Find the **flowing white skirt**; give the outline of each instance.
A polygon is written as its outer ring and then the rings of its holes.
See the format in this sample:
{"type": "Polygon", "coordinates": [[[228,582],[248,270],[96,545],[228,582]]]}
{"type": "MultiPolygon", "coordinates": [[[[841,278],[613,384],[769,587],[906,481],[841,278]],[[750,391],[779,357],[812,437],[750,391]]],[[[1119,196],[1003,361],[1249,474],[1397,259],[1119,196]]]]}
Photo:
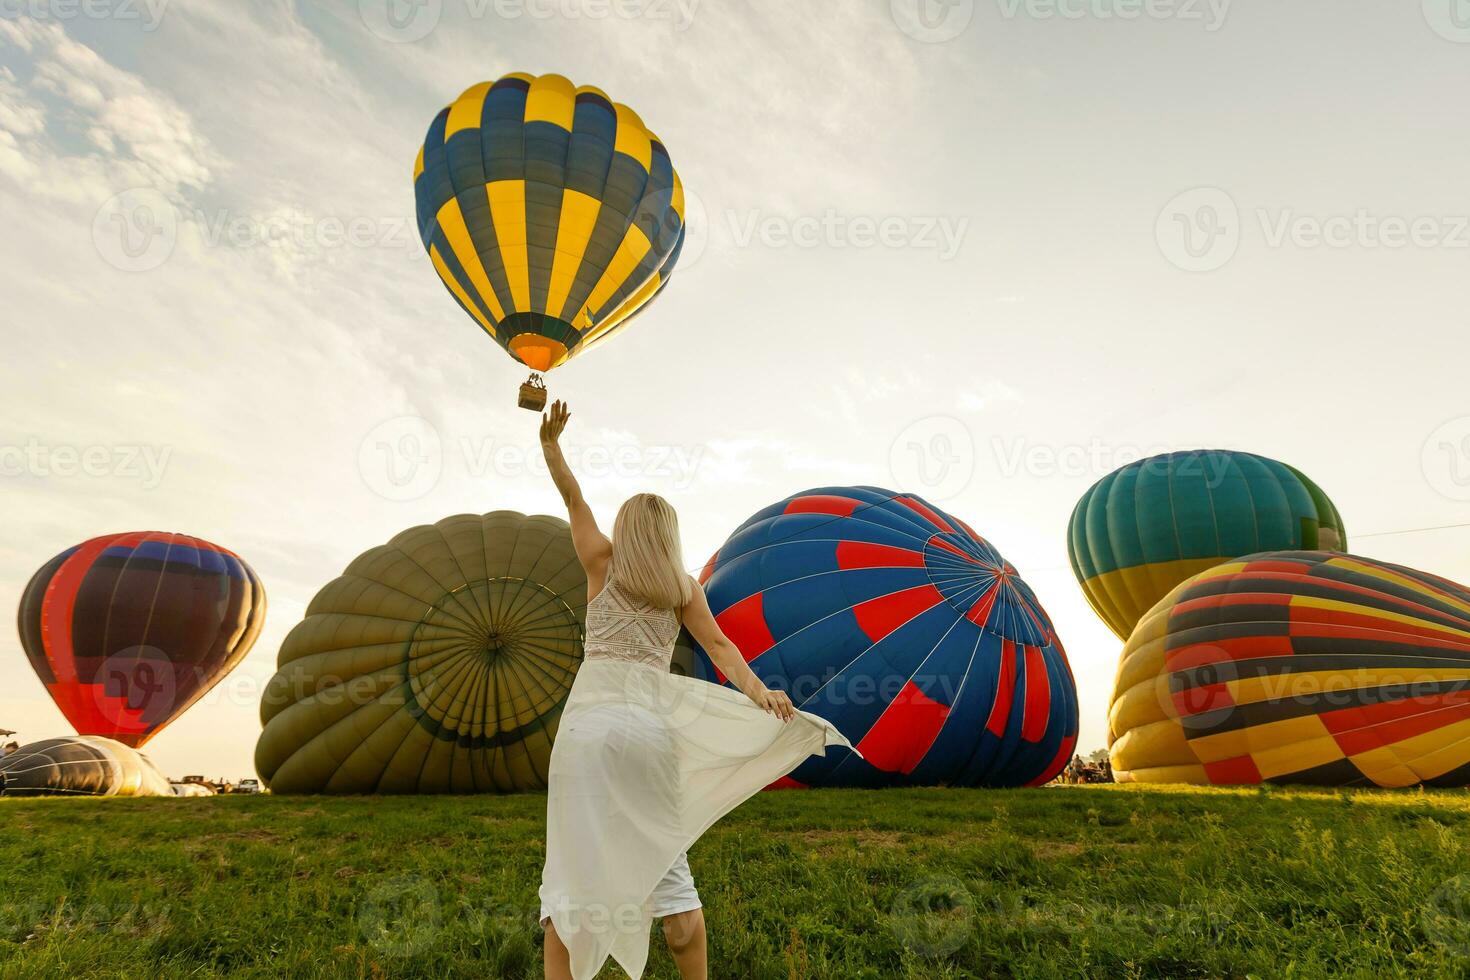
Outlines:
{"type": "Polygon", "coordinates": [[[696,839],[730,810],[829,745],[851,745],[828,721],[804,712],[787,724],[761,710],[738,691],[638,664],[596,657],[581,664],[559,726],[548,773],[547,855],[540,892],[542,918],[549,918],[569,951],[573,978],[591,980],[611,956],[635,980],[645,969],[651,927],[650,898],[661,879],[696,839]]]}

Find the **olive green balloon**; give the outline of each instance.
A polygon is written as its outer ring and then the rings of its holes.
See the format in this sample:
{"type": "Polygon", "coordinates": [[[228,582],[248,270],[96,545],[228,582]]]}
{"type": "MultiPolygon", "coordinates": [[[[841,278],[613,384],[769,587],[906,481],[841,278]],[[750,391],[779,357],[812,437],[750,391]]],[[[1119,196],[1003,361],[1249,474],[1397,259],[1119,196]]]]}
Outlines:
{"type": "Polygon", "coordinates": [[[587,585],[565,520],[503,511],[480,516],[463,515],[411,529],[354,560],[343,575],[321,590],[279,650],[278,671],[266,688],[260,709],[264,729],[256,749],[256,769],[274,793],[498,793],[544,789],[554,732],[582,656],[587,585]]]}

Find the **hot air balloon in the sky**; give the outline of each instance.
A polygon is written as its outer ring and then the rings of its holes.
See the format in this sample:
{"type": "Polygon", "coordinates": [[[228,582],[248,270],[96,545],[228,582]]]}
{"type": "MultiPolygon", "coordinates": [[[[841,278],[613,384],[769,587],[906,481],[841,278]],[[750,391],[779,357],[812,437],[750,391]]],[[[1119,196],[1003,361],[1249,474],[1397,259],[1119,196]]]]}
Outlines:
{"type": "MultiPolygon", "coordinates": [[[[1052,624],[1033,592],[995,548],[960,521],[915,497],[866,486],[808,490],[757,512],[734,532],[705,569],[704,583],[715,618],[759,676],[789,692],[797,706],[832,721],[863,755],[844,750],[808,760],[780,785],[877,786],[925,785],[1016,786],[1048,782],[1065,766],[1077,742],[1078,706],[1073,676],[1052,624]]],[[[721,681],[702,652],[683,672],[721,681]]]]}
{"type": "Polygon", "coordinates": [[[1109,712],[1110,746],[1115,777],[1122,781],[1216,784],[1294,783],[1342,786],[1470,786],[1470,590],[1437,576],[1352,555],[1317,552],[1282,552],[1256,555],[1218,565],[1179,586],[1144,617],[1123,650],[1109,712]]]}
{"type": "Polygon", "coordinates": [[[23,593],[19,613],[20,638],[30,662],[60,710],[80,734],[105,736],[138,748],[198,700],[245,657],[261,631],[266,613],[266,596],[256,572],[233,552],[194,537],[175,533],[137,532],[98,537],[59,554],[37,572],[23,593]]]}
{"type": "Polygon", "coordinates": [[[544,790],[552,738],[581,659],[587,584],[565,520],[498,511],[484,516],[459,516],[405,531],[354,560],[343,575],[321,589],[281,647],[277,671],[260,704],[263,729],[256,751],[256,769],[274,793],[463,793],[544,790]]]}
{"type": "Polygon", "coordinates": [[[514,74],[470,87],[434,118],[417,159],[414,181],[419,233],[436,271],[459,305],[506,351],[534,371],[523,390],[523,407],[544,407],[545,392],[537,372],[547,372],[619,330],[666,286],[685,237],[684,192],[667,150],[634,111],[593,87],[577,87],[563,76],[514,74]]]}
{"type": "Polygon", "coordinates": [[[1341,518],[1329,497],[1301,472],[1286,464],[1246,452],[1201,450],[1160,455],[1122,467],[1097,482],[1077,503],[1070,521],[1068,548],[1073,570],[1091,606],[1119,637],[1126,640],[1142,615],[1182,581],[1221,562],[1257,552],[1280,550],[1346,550],[1347,541],[1341,518]]]}

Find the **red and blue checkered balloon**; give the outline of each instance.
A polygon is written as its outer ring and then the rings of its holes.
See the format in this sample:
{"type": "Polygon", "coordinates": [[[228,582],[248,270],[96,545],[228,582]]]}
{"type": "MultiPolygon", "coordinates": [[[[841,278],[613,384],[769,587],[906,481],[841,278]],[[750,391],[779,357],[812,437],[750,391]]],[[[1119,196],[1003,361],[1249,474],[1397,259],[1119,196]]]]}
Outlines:
{"type": "MultiPolygon", "coordinates": [[[[1060,772],[1074,751],[1078,727],[1077,696],[1065,652],[1035,594],[992,545],[961,522],[916,497],[868,486],[809,490],[763,509],[741,525],[705,568],[702,580],[718,623],[766,684],[789,691],[798,707],[832,721],[862,754],[836,749],[808,761],[780,785],[873,787],[914,785],[1017,786],[1046,783],[1060,772]]],[[[723,681],[702,651],[694,668],[707,679],[723,681]]]]}

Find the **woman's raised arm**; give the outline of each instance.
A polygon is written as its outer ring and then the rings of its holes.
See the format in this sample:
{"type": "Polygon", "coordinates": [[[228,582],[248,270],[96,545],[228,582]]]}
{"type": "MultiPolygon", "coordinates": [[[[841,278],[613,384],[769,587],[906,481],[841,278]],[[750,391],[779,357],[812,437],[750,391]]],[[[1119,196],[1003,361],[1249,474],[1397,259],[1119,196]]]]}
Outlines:
{"type": "Polygon", "coordinates": [[[611,542],[600,530],[576,478],[567,463],[558,441],[571,415],[564,402],[557,400],[542,417],[540,440],[551,477],[566,506],[575,550],[588,576],[588,601],[602,591],[612,551],[611,542]]]}

